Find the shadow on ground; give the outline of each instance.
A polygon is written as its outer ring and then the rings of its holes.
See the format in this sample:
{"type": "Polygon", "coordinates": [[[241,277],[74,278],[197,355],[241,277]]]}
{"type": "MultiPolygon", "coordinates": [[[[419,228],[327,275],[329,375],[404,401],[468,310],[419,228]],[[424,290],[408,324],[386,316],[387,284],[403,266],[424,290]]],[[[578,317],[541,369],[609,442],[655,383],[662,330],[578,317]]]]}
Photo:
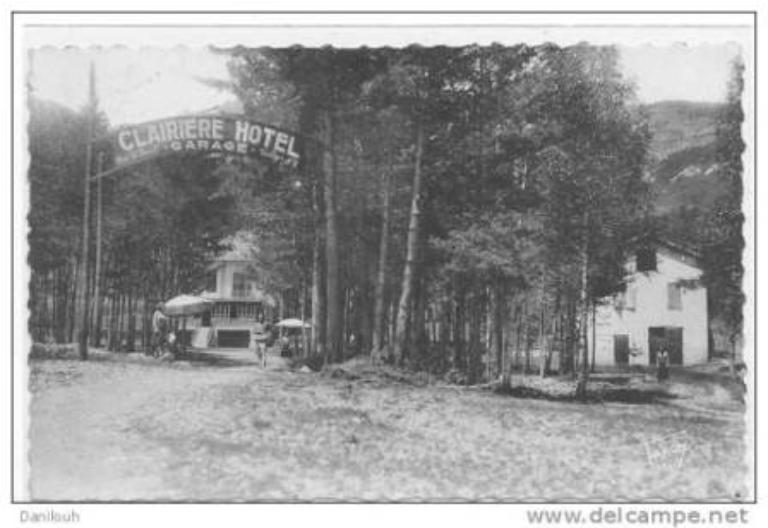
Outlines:
{"type": "Polygon", "coordinates": [[[585,399],[577,400],[574,393],[553,393],[533,387],[519,385],[515,386],[501,386],[494,389],[495,393],[519,398],[542,399],[552,401],[578,401],[582,403],[591,403],[612,402],[634,404],[653,404],[677,398],[675,394],[670,393],[663,389],[658,389],[613,387],[596,391],[590,389],[585,399]]]}

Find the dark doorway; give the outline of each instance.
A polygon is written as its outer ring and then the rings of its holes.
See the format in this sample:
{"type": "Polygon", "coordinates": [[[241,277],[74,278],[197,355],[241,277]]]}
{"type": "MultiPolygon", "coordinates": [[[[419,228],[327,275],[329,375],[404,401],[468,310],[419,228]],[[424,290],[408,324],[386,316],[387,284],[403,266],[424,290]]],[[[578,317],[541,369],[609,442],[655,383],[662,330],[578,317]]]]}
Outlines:
{"type": "Polygon", "coordinates": [[[649,365],[655,365],[657,353],[665,347],[669,356],[669,361],[671,365],[683,365],[683,329],[680,327],[649,327],[649,365]]]}
{"type": "Polygon", "coordinates": [[[629,364],[629,335],[623,334],[624,335],[617,334],[613,336],[614,340],[614,356],[615,364],[624,366],[629,364]]]}
{"type": "Polygon", "coordinates": [[[218,330],[217,335],[217,346],[223,348],[248,348],[250,340],[250,330],[218,330]]]}

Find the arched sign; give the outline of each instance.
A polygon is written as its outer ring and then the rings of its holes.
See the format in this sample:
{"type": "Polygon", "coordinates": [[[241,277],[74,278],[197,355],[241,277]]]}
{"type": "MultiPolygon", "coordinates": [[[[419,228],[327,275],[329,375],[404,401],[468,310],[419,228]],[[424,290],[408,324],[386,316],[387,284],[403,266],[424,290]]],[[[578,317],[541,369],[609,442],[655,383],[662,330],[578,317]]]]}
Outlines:
{"type": "Polygon", "coordinates": [[[296,168],[301,160],[302,145],[298,135],[289,131],[249,120],[245,117],[230,116],[190,115],[161,119],[140,124],[121,127],[110,136],[113,149],[115,168],[138,163],[164,154],[179,153],[198,153],[210,155],[220,155],[267,158],[275,162],[296,168]]]}

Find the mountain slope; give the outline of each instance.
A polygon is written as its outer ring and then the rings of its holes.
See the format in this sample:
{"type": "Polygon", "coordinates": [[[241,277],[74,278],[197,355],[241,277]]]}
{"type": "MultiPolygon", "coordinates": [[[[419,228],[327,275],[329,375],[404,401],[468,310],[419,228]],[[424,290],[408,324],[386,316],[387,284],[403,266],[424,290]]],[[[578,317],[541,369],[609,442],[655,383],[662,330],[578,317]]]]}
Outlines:
{"type": "Polygon", "coordinates": [[[657,160],[662,160],[672,154],[693,147],[705,146],[714,142],[717,118],[724,105],[717,103],[704,103],[685,101],[664,101],[646,105],[642,109],[648,114],[650,130],[652,134],[651,150],[657,160]]]}
{"type": "Polygon", "coordinates": [[[717,118],[724,105],[715,103],[699,103],[684,101],[665,101],[643,107],[649,119],[649,127],[652,134],[651,146],[651,157],[654,161],[652,169],[656,212],[662,214],[688,207],[707,209],[727,190],[716,161],[716,136],[717,118]]]}

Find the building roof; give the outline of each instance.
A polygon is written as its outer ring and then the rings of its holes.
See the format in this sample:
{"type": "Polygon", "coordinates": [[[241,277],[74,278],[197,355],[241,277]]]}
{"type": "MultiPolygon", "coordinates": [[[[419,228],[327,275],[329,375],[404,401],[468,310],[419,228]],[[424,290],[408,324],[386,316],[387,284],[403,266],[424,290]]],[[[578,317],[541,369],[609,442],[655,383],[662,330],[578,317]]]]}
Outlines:
{"type": "Polygon", "coordinates": [[[214,270],[226,265],[230,263],[250,264],[254,262],[252,259],[223,259],[219,258],[210,264],[207,269],[210,270],[214,270]]]}
{"type": "Polygon", "coordinates": [[[655,242],[658,246],[662,246],[673,251],[692,258],[698,261],[703,257],[700,251],[689,244],[682,243],[668,239],[659,239],[655,242]]]}
{"type": "Polygon", "coordinates": [[[275,299],[270,295],[260,291],[255,292],[254,294],[248,297],[227,297],[222,295],[217,292],[204,291],[199,296],[218,303],[251,303],[260,302],[272,306],[276,305],[275,299]]]}
{"type": "Polygon", "coordinates": [[[694,260],[697,266],[702,257],[701,251],[692,244],[672,239],[668,237],[661,237],[650,235],[634,236],[629,240],[630,247],[634,246],[637,250],[644,247],[657,249],[661,247],[668,249],[671,252],[694,260]]]}

